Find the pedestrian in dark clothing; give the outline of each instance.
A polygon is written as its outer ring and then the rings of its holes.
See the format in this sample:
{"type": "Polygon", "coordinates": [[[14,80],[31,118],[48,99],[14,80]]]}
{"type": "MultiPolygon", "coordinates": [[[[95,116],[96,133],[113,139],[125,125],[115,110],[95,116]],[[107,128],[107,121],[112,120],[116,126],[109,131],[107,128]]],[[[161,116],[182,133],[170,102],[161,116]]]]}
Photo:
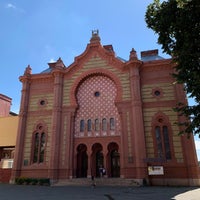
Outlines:
{"type": "Polygon", "coordinates": [[[96,186],[95,180],[93,175],[91,178],[92,180],[92,187],[95,188],[96,186]]]}

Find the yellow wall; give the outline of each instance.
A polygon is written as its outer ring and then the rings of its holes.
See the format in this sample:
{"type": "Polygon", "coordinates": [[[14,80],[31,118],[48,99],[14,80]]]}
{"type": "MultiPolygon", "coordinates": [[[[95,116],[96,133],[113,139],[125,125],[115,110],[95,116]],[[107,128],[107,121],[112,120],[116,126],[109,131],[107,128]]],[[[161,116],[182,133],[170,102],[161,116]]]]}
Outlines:
{"type": "MultiPolygon", "coordinates": [[[[48,92],[50,93],[35,94],[31,95],[29,102],[29,111],[36,111],[47,110],[51,110],[53,105],[53,93],[48,92]],[[43,100],[47,101],[46,105],[43,107],[39,105],[39,101],[42,100],[43,100]]],[[[41,86],[42,88],[42,83],[41,86]]]]}
{"type": "Polygon", "coordinates": [[[33,81],[31,85],[29,104],[28,109],[28,113],[32,113],[27,116],[26,129],[25,139],[24,150],[24,160],[30,161],[32,138],[33,132],[37,130],[35,129],[38,124],[39,123],[43,123],[44,125],[47,129],[45,129],[45,133],[47,134],[46,153],[46,161],[48,162],[49,159],[51,138],[51,128],[52,112],[54,95],[53,92],[53,86],[54,80],[50,78],[48,79],[44,79],[33,81]],[[40,100],[45,100],[45,105],[40,105],[40,100]]]}
{"type": "Polygon", "coordinates": [[[174,87],[172,83],[158,83],[156,84],[152,84],[144,85],[142,88],[142,98],[143,102],[156,102],[158,101],[155,97],[154,98],[152,93],[153,89],[157,88],[161,89],[163,94],[162,98],[159,99],[159,101],[166,101],[175,100],[174,91],[174,87]]]}
{"type": "MultiPolygon", "coordinates": [[[[181,146],[181,139],[179,135],[178,136],[179,130],[178,126],[174,124],[178,119],[177,118],[177,113],[173,111],[172,107],[162,106],[164,107],[159,107],[145,108],[143,109],[144,121],[145,134],[147,153],[147,157],[151,158],[154,157],[154,150],[152,134],[152,119],[155,115],[157,113],[161,111],[161,112],[167,116],[168,116],[170,124],[171,124],[172,135],[172,139],[174,150],[175,157],[178,163],[179,162],[183,162],[183,156],[181,146]]],[[[152,84],[144,85],[142,88],[142,98],[144,103],[159,102],[166,101],[175,100],[175,92],[172,84],[170,83],[162,83],[158,84],[152,84]],[[153,96],[152,91],[155,88],[160,88],[162,91],[163,95],[162,97],[158,99],[153,96]]]]}
{"type": "Polygon", "coordinates": [[[179,163],[183,161],[183,156],[181,146],[181,137],[178,135],[179,131],[178,126],[173,123],[177,120],[177,116],[176,113],[172,111],[171,107],[167,108],[168,107],[162,107],[160,108],[154,108],[144,109],[144,123],[145,133],[146,143],[147,153],[147,157],[151,158],[154,157],[154,151],[152,133],[152,119],[157,112],[161,110],[165,115],[169,117],[169,121],[171,125],[172,135],[172,139],[174,150],[175,157],[179,163]]]}
{"type": "Polygon", "coordinates": [[[0,145],[1,147],[8,146],[15,146],[16,144],[16,140],[18,124],[19,117],[17,116],[10,116],[8,117],[0,117],[0,145]]]}
{"type": "Polygon", "coordinates": [[[50,115],[46,115],[48,116],[36,116],[28,117],[27,119],[27,123],[25,139],[24,154],[24,159],[29,160],[30,158],[31,153],[32,137],[33,133],[35,130],[35,128],[39,121],[41,120],[48,128],[45,133],[47,134],[46,152],[46,162],[48,162],[49,158],[50,151],[51,137],[51,124],[52,116],[50,115]]]}

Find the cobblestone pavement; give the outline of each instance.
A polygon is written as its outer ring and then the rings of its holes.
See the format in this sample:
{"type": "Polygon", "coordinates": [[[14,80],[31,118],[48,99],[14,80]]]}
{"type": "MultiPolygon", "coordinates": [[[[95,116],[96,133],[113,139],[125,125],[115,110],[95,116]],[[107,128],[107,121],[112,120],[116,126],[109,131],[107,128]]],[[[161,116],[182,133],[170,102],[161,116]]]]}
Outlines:
{"type": "Polygon", "coordinates": [[[18,185],[0,184],[0,200],[14,200],[12,199],[21,200],[80,200],[78,199],[85,200],[200,200],[200,189],[192,187],[121,187],[101,186],[94,188],[87,186],[56,186],[52,187],[46,186],[32,186],[18,185]]]}

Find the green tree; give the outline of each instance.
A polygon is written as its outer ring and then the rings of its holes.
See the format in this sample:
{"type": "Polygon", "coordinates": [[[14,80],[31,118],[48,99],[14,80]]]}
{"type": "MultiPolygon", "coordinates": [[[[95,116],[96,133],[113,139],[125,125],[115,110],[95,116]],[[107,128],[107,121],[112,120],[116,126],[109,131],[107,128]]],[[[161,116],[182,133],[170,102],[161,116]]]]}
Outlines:
{"type": "Polygon", "coordinates": [[[147,27],[152,29],[158,36],[158,42],[161,46],[164,52],[170,55],[175,64],[175,72],[173,75],[176,79],[176,84],[184,84],[184,89],[188,95],[189,98],[193,98],[195,101],[195,105],[190,106],[180,101],[175,109],[179,114],[185,116],[190,119],[190,122],[178,123],[183,127],[183,131],[179,133],[187,133],[189,136],[191,132],[200,136],[200,0],[172,0],[164,1],[154,0],[154,2],[148,6],[145,16],[147,27]]]}

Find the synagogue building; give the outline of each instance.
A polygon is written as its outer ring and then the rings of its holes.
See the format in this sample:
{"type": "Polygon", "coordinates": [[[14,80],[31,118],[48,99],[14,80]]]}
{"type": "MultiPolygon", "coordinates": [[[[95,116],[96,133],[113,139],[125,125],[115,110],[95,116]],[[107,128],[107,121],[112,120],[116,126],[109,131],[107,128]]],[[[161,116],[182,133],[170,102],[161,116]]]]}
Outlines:
{"type": "Polygon", "coordinates": [[[66,66],[60,57],[55,63],[48,63],[49,67],[40,73],[34,75],[30,66],[26,68],[24,73],[20,78],[22,85],[21,102],[16,146],[11,181],[18,177],[48,178],[53,182],[70,179],[98,177],[102,175],[100,169],[105,169],[105,178],[131,179],[140,183],[145,180],[153,185],[200,185],[200,175],[193,137],[189,139],[185,136],[178,135],[181,129],[174,122],[182,122],[186,120],[171,109],[179,102],[187,103],[186,95],[181,84],[177,84],[171,75],[174,71],[172,60],[163,58],[158,55],[158,50],[153,50],[141,52],[141,59],[138,59],[136,51],[132,48],[128,61],[116,56],[112,45],[102,45],[98,31],[93,31],[90,41],[84,52],[76,57],[71,65],[66,66]]]}

